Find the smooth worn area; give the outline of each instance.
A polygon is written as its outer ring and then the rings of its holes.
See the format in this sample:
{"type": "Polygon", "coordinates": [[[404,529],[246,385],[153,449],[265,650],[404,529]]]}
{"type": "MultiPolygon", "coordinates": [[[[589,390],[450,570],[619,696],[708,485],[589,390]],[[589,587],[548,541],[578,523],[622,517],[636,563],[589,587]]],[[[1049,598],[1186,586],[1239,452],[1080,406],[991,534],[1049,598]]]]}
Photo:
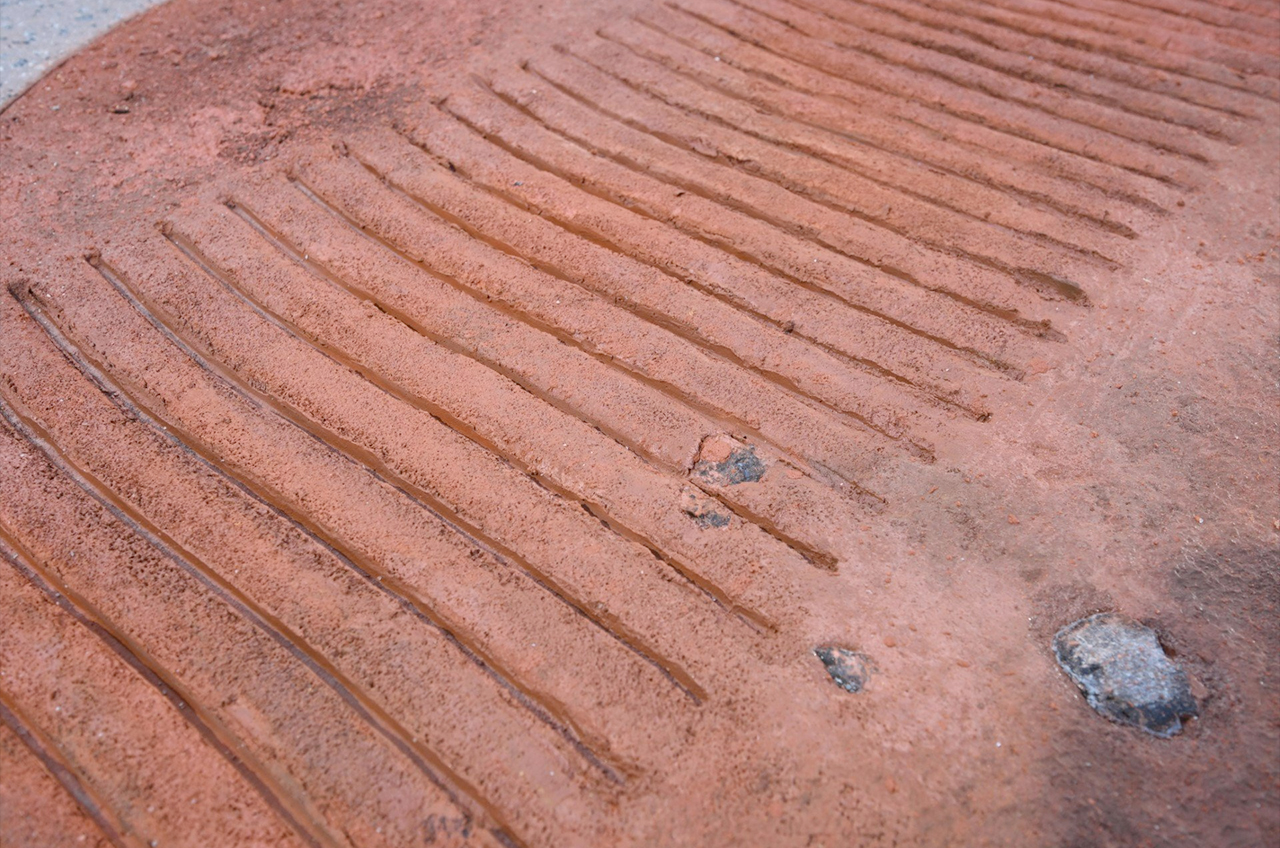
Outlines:
{"type": "Polygon", "coordinates": [[[433,3],[174,0],[109,33],[0,112],[0,827],[5,846],[978,846],[1265,845],[1279,840],[1280,488],[1277,483],[1280,298],[1280,9],[1273,0],[493,0],[433,3]]]}

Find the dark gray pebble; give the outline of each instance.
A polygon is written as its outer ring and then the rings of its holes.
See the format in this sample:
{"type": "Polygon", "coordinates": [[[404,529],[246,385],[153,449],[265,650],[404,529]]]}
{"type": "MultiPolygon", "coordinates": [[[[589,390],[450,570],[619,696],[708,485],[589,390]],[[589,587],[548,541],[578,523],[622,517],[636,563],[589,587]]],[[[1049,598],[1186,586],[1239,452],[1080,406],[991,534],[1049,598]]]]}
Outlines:
{"type": "Polygon", "coordinates": [[[868,657],[862,653],[835,646],[825,646],[815,649],[814,653],[821,660],[830,676],[837,685],[851,693],[858,693],[864,688],[870,675],[872,666],[868,657]]]}
{"type": "Polygon", "coordinates": [[[1188,677],[1165,653],[1154,631],[1141,623],[1117,613],[1099,613],[1077,621],[1063,628],[1054,637],[1053,648],[1059,664],[1077,685],[1095,710],[1115,722],[1138,727],[1158,737],[1166,738],[1181,732],[1183,719],[1198,716],[1198,706],[1191,693],[1188,677]]]}

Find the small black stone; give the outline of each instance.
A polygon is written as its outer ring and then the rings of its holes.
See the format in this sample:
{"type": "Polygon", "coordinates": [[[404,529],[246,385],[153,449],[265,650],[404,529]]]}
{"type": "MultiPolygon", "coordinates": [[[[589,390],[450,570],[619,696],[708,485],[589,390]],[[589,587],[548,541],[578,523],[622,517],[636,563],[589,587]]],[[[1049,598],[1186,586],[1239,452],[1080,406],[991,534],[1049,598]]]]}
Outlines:
{"type": "Polygon", "coordinates": [[[1077,621],[1059,631],[1053,641],[1054,652],[1060,665],[1076,684],[1096,711],[1115,722],[1138,727],[1158,737],[1167,738],[1182,731],[1182,718],[1198,716],[1198,706],[1192,694],[1186,673],[1166,656],[1154,631],[1134,620],[1116,613],[1099,613],[1077,621]]]}
{"type": "Polygon", "coordinates": [[[708,511],[694,516],[696,523],[703,528],[722,528],[727,526],[730,522],[729,517],[721,513],[713,511],[708,511]]]}
{"type": "Polygon", "coordinates": [[[734,485],[746,482],[755,482],[760,480],[767,470],[765,465],[756,455],[753,447],[742,447],[734,450],[726,460],[719,463],[699,462],[696,469],[699,474],[719,485],[734,485]]]}
{"type": "Polygon", "coordinates": [[[814,653],[821,661],[834,682],[842,688],[851,693],[860,693],[868,681],[872,668],[871,660],[862,653],[835,646],[824,646],[815,649],[814,653]]]}

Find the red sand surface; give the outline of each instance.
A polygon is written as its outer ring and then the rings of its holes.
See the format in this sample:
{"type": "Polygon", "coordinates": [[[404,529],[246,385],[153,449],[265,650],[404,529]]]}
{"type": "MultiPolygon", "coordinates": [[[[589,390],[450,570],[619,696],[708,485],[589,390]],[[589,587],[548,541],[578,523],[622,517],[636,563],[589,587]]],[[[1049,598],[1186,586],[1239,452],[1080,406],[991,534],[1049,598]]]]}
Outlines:
{"type": "Polygon", "coordinates": [[[0,113],[0,720],[0,840],[5,845],[416,846],[1266,845],[1280,840],[1280,516],[1277,335],[1280,331],[1280,7],[1261,0],[705,0],[512,3],[174,2],[99,40],[0,113]],[[1191,678],[1201,716],[1168,741],[1101,719],[1057,666],[1049,642],[1061,626],[1104,609],[1145,621],[1191,678]],[[860,693],[837,688],[813,651],[830,645],[863,654],[869,674],[860,693]]]}

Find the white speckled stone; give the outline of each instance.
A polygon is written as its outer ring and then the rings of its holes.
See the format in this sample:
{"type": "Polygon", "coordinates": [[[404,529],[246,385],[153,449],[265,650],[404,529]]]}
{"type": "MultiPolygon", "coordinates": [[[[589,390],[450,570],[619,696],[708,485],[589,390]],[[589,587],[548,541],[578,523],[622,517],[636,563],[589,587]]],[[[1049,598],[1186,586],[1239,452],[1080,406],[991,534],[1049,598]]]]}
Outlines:
{"type": "Polygon", "coordinates": [[[116,24],[158,4],[164,0],[0,0],[0,107],[4,106],[68,56],[116,24]]]}

